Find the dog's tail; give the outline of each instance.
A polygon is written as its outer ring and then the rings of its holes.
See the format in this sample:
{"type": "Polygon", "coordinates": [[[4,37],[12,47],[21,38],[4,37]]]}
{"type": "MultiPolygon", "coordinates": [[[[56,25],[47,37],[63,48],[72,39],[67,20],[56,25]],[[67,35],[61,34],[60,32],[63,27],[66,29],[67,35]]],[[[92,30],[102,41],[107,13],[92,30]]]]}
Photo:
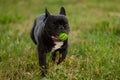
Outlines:
{"type": "Polygon", "coordinates": [[[36,24],[36,19],[35,19],[32,29],[30,33],[30,36],[34,43],[37,44],[37,43],[34,36],[34,31],[36,24]]]}

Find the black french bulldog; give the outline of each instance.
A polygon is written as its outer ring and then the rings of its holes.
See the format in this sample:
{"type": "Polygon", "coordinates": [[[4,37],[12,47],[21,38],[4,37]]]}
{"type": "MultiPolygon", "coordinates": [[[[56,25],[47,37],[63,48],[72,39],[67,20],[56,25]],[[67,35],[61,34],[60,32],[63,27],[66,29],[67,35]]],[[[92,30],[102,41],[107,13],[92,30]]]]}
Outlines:
{"type": "Polygon", "coordinates": [[[56,59],[56,52],[60,52],[58,53],[62,55],[59,59],[57,63],[58,64],[60,64],[65,58],[67,53],[68,45],[68,39],[67,39],[64,41],[59,40],[58,35],[62,32],[66,33],[67,34],[68,34],[70,30],[67,18],[66,19],[66,15],[64,7],[61,7],[59,15],[52,15],[47,11],[49,10],[45,9],[45,14],[40,15],[40,16],[35,19],[33,27],[31,31],[30,35],[33,41],[37,46],[38,56],[39,60],[39,64],[41,67],[42,75],[45,75],[46,71],[47,73],[46,58],[46,54],[49,52],[53,53],[52,54],[52,59],[54,63],[56,59]]]}

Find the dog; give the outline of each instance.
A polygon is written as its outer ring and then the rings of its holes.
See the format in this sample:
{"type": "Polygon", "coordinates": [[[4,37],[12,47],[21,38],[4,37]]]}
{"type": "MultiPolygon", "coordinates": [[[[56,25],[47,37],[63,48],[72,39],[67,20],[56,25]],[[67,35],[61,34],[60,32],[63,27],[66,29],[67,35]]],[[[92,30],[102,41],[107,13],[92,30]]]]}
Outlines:
{"type": "Polygon", "coordinates": [[[70,30],[70,29],[67,17],[66,16],[65,8],[63,7],[62,6],[58,15],[51,15],[47,9],[46,7],[45,12],[46,13],[42,14],[35,19],[33,27],[32,27],[30,35],[33,42],[36,44],[38,53],[39,63],[39,64],[41,68],[42,74],[40,75],[45,75],[47,72],[46,54],[49,52],[53,53],[52,54],[52,61],[55,62],[57,53],[58,53],[58,51],[61,56],[57,62],[57,64],[60,64],[66,57],[68,50],[68,38],[64,41],[59,40],[59,38],[58,37],[61,32],[64,33],[69,34],[70,30]]]}

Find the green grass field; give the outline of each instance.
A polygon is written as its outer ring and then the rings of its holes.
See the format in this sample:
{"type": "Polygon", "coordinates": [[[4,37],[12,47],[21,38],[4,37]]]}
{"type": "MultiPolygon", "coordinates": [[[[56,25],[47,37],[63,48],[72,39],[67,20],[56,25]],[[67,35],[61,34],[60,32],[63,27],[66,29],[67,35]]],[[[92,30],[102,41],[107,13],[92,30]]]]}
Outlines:
{"type": "Polygon", "coordinates": [[[120,80],[120,0],[55,0],[57,1],[51,0],[0,0],[0,80],[120,80]],[[53,14],[58,14],[59,10],[61,6],[65,7],[71,30],[69,37],[69,51],[66,59],[63,63],[59,65],[53,64],[50,58],[50,54],[48,54],[49,68],[48,74],[44,78],[40,78],[39,73],[39,69],[37,55],[36,47],[31,40],[29,34],[33,24],[34,19],[39,15],[39,14],[44,13],[45,8],[47,7],[49,11],[53,14]]]}

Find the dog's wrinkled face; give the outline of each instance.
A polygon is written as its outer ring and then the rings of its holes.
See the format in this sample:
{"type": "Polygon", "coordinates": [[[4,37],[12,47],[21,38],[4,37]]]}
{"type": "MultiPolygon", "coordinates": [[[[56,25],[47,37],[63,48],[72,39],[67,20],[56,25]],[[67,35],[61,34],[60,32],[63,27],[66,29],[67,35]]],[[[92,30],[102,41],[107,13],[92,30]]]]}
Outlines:
{"type": "Polygon", "coordinates": [[[67,19],[65,15],[65,10],[62,10],[61,8],[60,14],[55,16],[54,15],[50,15],[48,11],[47,11],[45,15],[46,15],[45,27],[47,32],[50,36],[52,38],[55,40],[58,40],[58,35],[63,32],[67,34],[68,34],[70,29],[69,28],[68,20],[67,19]]]}
{"type": "Polygon", "coordinates": [[[67,33],[68,35],[69,31],[69,25],[67,19],[66,20],[65,16],[61,15],[57,16],[52,16],[48,17],[48,18],[46,22],[46,26],[45,26],[48,33],[52,36],[57,36],[62,32],[67,33]]]}

